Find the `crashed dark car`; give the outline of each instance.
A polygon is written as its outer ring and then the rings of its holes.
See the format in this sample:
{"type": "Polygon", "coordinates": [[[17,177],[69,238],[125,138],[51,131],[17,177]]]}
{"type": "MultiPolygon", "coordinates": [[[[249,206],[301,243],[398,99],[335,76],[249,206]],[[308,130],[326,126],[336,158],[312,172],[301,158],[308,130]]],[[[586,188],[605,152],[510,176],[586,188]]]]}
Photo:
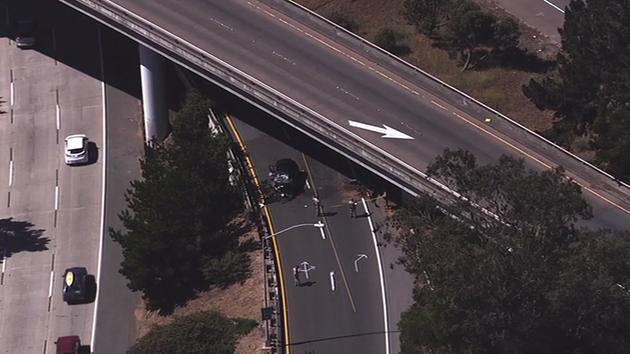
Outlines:
{"type": "Polygon", "coordinates": [[[269,178],[274,192],[278,194],[280,197],[287,198],[292,198],[301,192],[304,186],[304,180],[303,173],[299,168],[296,162],[290,159],[280,159],[275,164],[270,166],[269,178]]]}

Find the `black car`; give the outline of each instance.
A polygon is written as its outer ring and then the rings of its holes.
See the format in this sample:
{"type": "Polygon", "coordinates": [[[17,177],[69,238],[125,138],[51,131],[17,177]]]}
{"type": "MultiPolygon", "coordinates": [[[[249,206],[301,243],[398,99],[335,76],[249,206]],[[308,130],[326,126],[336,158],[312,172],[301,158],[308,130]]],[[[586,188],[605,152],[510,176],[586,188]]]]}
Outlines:
{"type": "Polygon", "coordinates": [[[87,269],[83,267],[74,267],[72,268],[66,269],[63,275],[63,300],[69,304],[73,304],[83,302],[87,300],[87,284],[86,280],[88,276],[87,269]]]}
{"type": "Polygon", "coordinates": [[[30,48],[34,47],[36,43],[35,34],[35,24],[33,20],[28,18],[24,18],[16,21],[15,26],[15,40],[17,47],[22,48],[30,48]]]}
{"type": "Polygon", "coordinates": [[[301,172],[296,162],[290,159],[280,159],[275,164],[270,166],[270,171],[269,175],[273,190],[281,196],[279,197],[287,198],[291,198],[298,194],[303,190],[304,182],[303,172],[301,172]]]}

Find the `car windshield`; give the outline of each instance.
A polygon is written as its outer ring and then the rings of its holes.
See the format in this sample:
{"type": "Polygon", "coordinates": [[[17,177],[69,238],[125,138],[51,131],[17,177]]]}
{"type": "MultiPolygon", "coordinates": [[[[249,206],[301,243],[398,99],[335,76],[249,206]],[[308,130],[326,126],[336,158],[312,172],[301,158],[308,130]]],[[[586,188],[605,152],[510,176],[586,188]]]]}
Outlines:
{"type": "Polygon", "coordinates": [[[72,154],[78,154],[83,152],[83,148],[76,148],[74,149],[69,149],[69,152],[72,154]]]}

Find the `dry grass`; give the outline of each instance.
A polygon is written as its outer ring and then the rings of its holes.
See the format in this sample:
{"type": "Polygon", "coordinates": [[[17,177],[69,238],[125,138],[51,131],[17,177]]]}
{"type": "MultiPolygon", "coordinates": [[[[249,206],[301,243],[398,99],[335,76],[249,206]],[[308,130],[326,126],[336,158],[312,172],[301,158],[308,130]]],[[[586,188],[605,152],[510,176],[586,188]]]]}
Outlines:
{"type": "MultiPolygon", "coordinates": [[[[135,312],[138,326],[137,332],[140,337],[149,332],[154,325],[163,325],[172,322],[174,316],[182,316],[201,311],[217,311],[229,317],[247,318],[256,320],[259,324],[250,334],[241,338],[237,346],[236,354],[267,353],[262,348],[265,340],[260,310],[263,306],[263,276],[262,272],[263,266],[262,252],[258,250],[249,253],[252,261],[252,276],[242,284],[236,284],[224,289],[215,289],[201,293],[198,297],[182,307],[176,309],[173,315],[167,316],[161,316],[154,312],[147,311],[143,308],[137,308],[135,312]]],[[[253,228],[242,236],[242,240],[253,238],[257,240],[258,236],[257,231],[253,228]]]]}
{"type": "MultiPolygon", "coordinates": [[[[412,52],[401,57],[496,109],[532,129],[540,131],[548,129],[552,122],[552,112],[540,112],[523,94],[520,88],[532,78],[537,77],[536,74],[502,68],[495,68],[477,71],[461,72],[461,62],[456,58],[451,58],[446,51],[433,46],[431,41],[425,36],[417,33],[414,28],[406,23],[403,14],[403,0],[297,0],[302,4],[325,16],[335,13],[341,13],[350,18],[357,24],[356,34],[371,40],[379,29],[387,27],[398,31],[406,35],[406,43],[412,52]]],[[[554,44],[531,29],[522,25],[522,46],[547,58],[553,58],[558,49],[554,44]]],[[[493,4],[491,0],[476,0],[499,16],[506,16],[505,12],[493,4]]]]}

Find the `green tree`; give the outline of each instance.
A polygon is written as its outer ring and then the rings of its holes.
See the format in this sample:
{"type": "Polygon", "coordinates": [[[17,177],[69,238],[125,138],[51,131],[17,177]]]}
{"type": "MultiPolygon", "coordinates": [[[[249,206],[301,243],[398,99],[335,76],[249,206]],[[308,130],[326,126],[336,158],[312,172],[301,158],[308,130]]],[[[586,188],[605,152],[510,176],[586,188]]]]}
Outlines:
{"type": "Polygon", "coordinates": [[[579,229],[576,225],[591,216],[590,206],[583,200],[579,186],[564,176],[561,169],[538,172],[526,169],[523,161],[503,156],[497,163],[479,166],[472,155],[464,151],[447,151],[433,162],[428,169],[429,175],[451,186],[465,198],[454,205],[442,205],[437,201],[427,197],[420,198],[413,206],[400,212],[393,221],[399,232],[397,239],[405,255],[401,261],[417,280],[413,306],[402,315],[400,324],[402,353],[438,352],[453,353],[467,352],[550,353],[624,352],[630,342],[625,332],[630,326],[630,294],[626,290],[630,284],[630,235],[625,233],[579,229]],[[481,213],[479,208],[484,208],[488,214],[481,213]]]}
{"type": "Polygon", "coordinates": [[[212,284],[212,279],[205,278],[202,270],[209,263],[223,258],[228,251],[238,252],[238,234],[229,223],[242,206],[240,193],[228,183],[227,160],[227,142],[224,137],[211,135],[208,130],[208,111],[210,102],[197,93],[191,93],[173,123],[172,141],[167,143],[155,143],[145,146],[145,157],[141,160],[142,178],[131,183],[131,187],[126,194],[127,208],[119,215],[125,229],[109,231],[112,239],[121,245],[124,254],[120,272],[128,279],[128,287],[135,291],[142,291],[148,309],[169,312],[177,305],[185,302],[198,291],[212,284]]]}
{"type": "Polygon", "coordinates": [[[482,56],[482,59],[487,57],[487,51],[481,47],[489,47],[493,39],[496,18],[492,15],[482,10],[480,6],[471,1],[463,1],[451,8],[452,15],[445,28],[446,32],[444,38],[449,45],[459,51],[462,56],[465,57],[465,62],[462,70],[465,70],[475,63],[475,53],[480,50],[486,54],[482,56]]]}
{"type": "MultiPolygon", "coordinates": [[[[630,53],[630,7],[627,0],[596,0],[590,1],[572,0],[565,13],[565,23],[560,32],[562,39],[562,52],[557,56],[558,72],[540,80],[532,80],[522,88],[524,92],[539,108],[553,110],[556,116],[555,129],[568,136],[590,134],[593,138],[594,144],[600,148],[599,160],[607,163],[611,170],[619,171],[628,170],[623,166],[627,161],[622,154],[606,151],[620,146],[628,146],[627,136],[616,132],[625,125],[623,111],[630,100],[630,67],[626,64],[630,53]]],[[[627,173],[621,177],[629,178],[627,173]]]]}
{"type": "Polygon", "coordinates": [[[493,26],[493,36],[492,40],[493,44],[493,50],[499,59],[507,60],[512,56],[519,52],[518,47],[521,34],[518,24],[514,19],[508,17],[506,18],[498,19],[493,26]]]}
{"type": "Polygon", "coordinates": [[[250,332],[257,324],[255,320],[239,319],[230,319],[216,312],[200,312],[181,317],[176,317],[172,323],[160,326],[156,326],[147,334],[139,339],[126,353],[131,354],[177,354],[200,353],[229,354],[234,353],[237,341],[242,336],[250,332]]]}
{"type": "Polygon", "coordinates": [[[409,24],[414,25],[417,30],[421,33],[429,35],[432,35],[435,31],[446,23],[448,14],[453,2],[452,0],[404,0],[404,14],[409,24]]]}
{"type": "Polygon", "coordinates": [[[405,54],[409,49],[402,42],[404,39],[404,35],[398,31],[388,28],[380,28],[375,35],[374,39],[374,43],[380,47],[396,55],[405,54]]]}

